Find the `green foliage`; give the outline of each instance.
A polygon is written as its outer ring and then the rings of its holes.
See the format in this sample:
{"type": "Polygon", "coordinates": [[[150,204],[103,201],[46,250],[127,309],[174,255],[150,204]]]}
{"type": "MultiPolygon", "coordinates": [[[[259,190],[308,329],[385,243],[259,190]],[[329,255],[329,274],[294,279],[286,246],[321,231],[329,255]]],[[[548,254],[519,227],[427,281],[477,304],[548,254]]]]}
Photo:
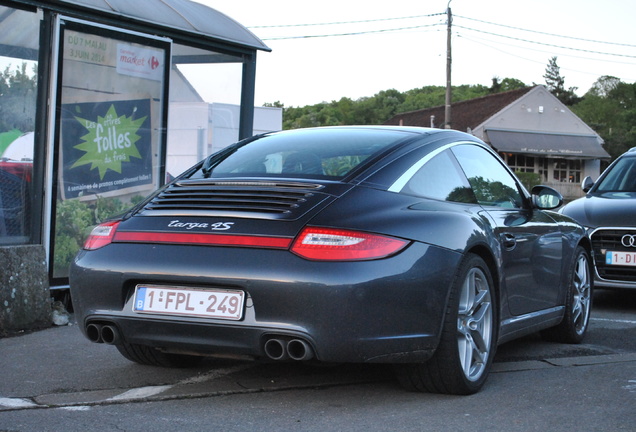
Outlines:
{"type": "Polygon", "coordinates": [[[517,79],[511,78],[504,78],[501,82],[497,76],[492,79],[492,85],[490,89],[490,93],[497,93],[519,89],[526,87],[526,84],[521,81],[517,79]]]}
{"type": "Polygon", "coordinates": [[[515,174],[527,190],[530,191],[535,186],[541,184],[541,176],[537,173],[516,171],[515,174]]]}
{"type": "Polygon", "coordinates": [[[37,82],[37,74],[35,69],[31,74],[27,72],[27,63],[23,62],[20,67],[13,70],[8,65],[0,75],[0,131],[8,131],[13,129],[17,129],[21,131],[33,131],[35,122],[35,113],[37,82]]]}
{"type": "Polygon", "coordinates": [[[572,107],[573,112],[600,135],[605,140],[605,149],[614,159],[629,149],[636,146],[636,83],[629,84],[621,82],[617,77],[605,76],[598,79],[591,89],[587,92],[582,101],[572,107]]]}
{"type": "Polygon", "coordinates": [[[560,68],[557,64],[557,57],[555,56],[550,59],[545,71],[544,79],[545,79],[548,90],[560,100],[564,104],[570,106],[575,104],[581,100],[575,93],[578,87],[571,87],[566,90],[565,87],[565,77],[560,75],[560,68]]]}
{"type": "MultiPolygon", "coordinates": [[[[284,107],[283,122],[283,129],[293,129],[311,127],[341,125],[371,125],[382,124],[398,113],[413,111],[443,105],[445,101],[445,86],[427,86],[421,88],[400,92],[394,89],[384,90],[371,97],[365,97],[355,100],[344,97],[337,101],[327,102],[301,107],[286,107],[279,101],[264,106],[284,107]]],[[[452,88],[453,101],[457,102],[481,97],[494,92],[491,88],[480,85],[460,85],[452,88]]],[[[521,81],[507,78],[501,82],[498,91],[505,91],[525,86],[521,81]]]]}
{"type": "Polygon", "coordinates": [[[499,181],[491,181],[481,176],[471,177],[468,179],[470,184],[479,203],[489,205],[497,205],[501,207],[507,206],[509,202],[512,206],[519,195],[517,191],[499,181]]]}
{"type": "MultiPolygon", "coordinates": [[[[103,198],[99,197],[96,201],[89,203],[74,199],[58,202],[56,209],[56,220],[54,254],[55,269],[53,273],[57,276],[66,275],[70,264],[81,247],[93,227],[114,216],[124,213],[130,206],[123,203],[117,198],[103,198]]],[[[136,196],[130,201],[140,202],[144,198],[140,196],[136,196]]]]}
{"type": "Polygon", "coordinates": [[[365,158],[361,156],[338,156],[340,157],[331,158],[323,161],[323,169],[326,175],[333,176],[343,176],[354,168],[361,163],[365,158]]]}
{"type": "Polygon", "coordinates": [[[12,129],[12,130],[4,132],[0,132],[0,155],[2,155],[12,142],[18,138],[22,135],[21,131],[16,129],[12,129]]]}

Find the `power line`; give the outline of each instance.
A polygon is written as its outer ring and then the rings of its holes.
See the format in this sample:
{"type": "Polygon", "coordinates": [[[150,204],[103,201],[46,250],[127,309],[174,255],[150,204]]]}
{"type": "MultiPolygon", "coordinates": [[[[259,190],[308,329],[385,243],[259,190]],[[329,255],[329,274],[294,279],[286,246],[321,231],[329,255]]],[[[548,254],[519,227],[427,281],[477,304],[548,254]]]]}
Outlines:
{"type": "MultiPolygon", "coordinates": [[[[267,41],[273,41],[318,38],[353,36],[378,33],[405,31],[445,25],[440,21],[439,23],[422,25],[349,32],[307,35],[272,37],[264,37],[260,40],[267,41]]],[[[366,23],[382,22],[413,19],[428,18],[436,16],[446,15],[446,12],[423,15],[417,15],[402,17],[395,17],[350,21],[341,21],[322,23],[313,23],[278,25],[249,26],[248,29],[262,29],[281,28],[304,27],[326,26],[335,25],[350,25],[366,23]]],[[[481,30],[453,23],[453,27],[484,34],[548,47],[587,53],[620,57],[629,58],[636,58],[632,55],[611,53],[571,47],[548,43],[481,30]]],[[[549,36],[594,43],[628,47],[636,47],[636,45],[595,40],[555,34],[506,25],[458,15],[453,15],[460,18],[511,29],[549,36]]]]}
{"type": "Polygon", "coordinates": [[[636,56],[632,55],[620,54],[604,52],[596,51],[585,49],[569,47],[529,40],[527,39],[504,35],[486,31],[480,30],[475,29],[455,24],[454,27],[461,28],[467,30],[490,35],[519,41],[529,43],[563,49],[588,53],[605,55],[621,57],[630,58],[636,58],[636,56]]]}
{"type": "Polygon", "coordinates": [[[311,35],[289,36],[279,37],[261,38],[261,40],[266,41],[284,40],[297,39],[318,38],[361,35],[377,33],[392,32],[403,31],[408,30],[419,29],[429,27],[433,27],[443,25],[442,23],[437,23],[435,24],[414,26],[406,27],[372,30],[344,33],[339,33],[311,35]]]}
{"type": "Polygon", "coordinates": [[[474,18],[466,17],[459,15],[453,15],[456,17],[488,24],[507,28],[515,30],[519,30],[528,32],[550,36],[582,41],[587,42],[620,46],[631,47],[636,47],[636,45],[603,41],[582,38],[570,36],[554,34],[550,33],[527,29],[501,24],[495,23],[474,18]]]}
{"type": "MultiPolygon", "coordinates": [[[[425,18],[446,15],[446,12],[423,15],[416,15],[401,17],[395,17],[350,21],[340,21],[320,23],[286,24],[274,25],[248,26],[247,29],[263,29],[282,28],[305,27],[327,26],[336,25],[350,25],[368,23],[404,20],[425,18]]],[[[636,45],[589,39],[577,37],[556,34],[501,24],[460,15],[454,14],[455,17],[510,29],[549,36],[594,43],[628,47],[636,47],[636,45]]],[[[355,32],[337,33],[314,35],[287,36],[281,37],[262,38],[262,40],[277,40],[349,36],[387,32],[402,31],[439,25],[443,23],[439,23],[430,25],[409,26],[387,29],[371,30],[355,32]]],[[[509,38],[529,43],[539,44],[563,49],[567,49],[598,54],[621,56],[633,58],[635,56],[608,53],[574,48],[538,42],[526,39],[513,37],[454,24],[454,26],[499,37],[509,38]]]]}
{"type": "MultiPolygon", "coordinates": [[[[457,34],[457,36],[463,39],[498,51],[504,54],[524,60],[541,64],[545,63],[541,61],[532,60],[510,51],[506,51],[494,45],[505,45],[517,49],[522,49],[545,53],[554,54],[552,50],[528,47],[502,42],[495,42],[493,45],[493,41],[489,39],[481,39],[478,37],[471,37],[461,34],[457,34]]],[[[569,57],[574,58],[578,58],[586,60],[597,61],[598,59],[596,58],[581,56],[570,54],[569,57]]],[[[617,63],[618,64],[633,65],[632,62],[621,61],[617,59],[618,60],[602,60],[605,62],[617,63]]],[[[583,71],[577,71],[575,72],[588,73],[583,71]]],[[[595,73],[590,75],[596,75],[595,73]]]]}
{"type": "Polygon", "coordinates": [[[342,25],[355,24],[376,22],[389,21],[402,20],[424,18],[442,15],[445,15],[445,13],[436,13],[432,14],[424,15],[419,15],[403,17],[382,18],[378,19],[372,19],[353,21],[345,21],[325,23],[313,23],[297,24],[275,25],[253,26],[248,26],[247,29],[275,28],[301,27],[318,26],[342,25]]]}

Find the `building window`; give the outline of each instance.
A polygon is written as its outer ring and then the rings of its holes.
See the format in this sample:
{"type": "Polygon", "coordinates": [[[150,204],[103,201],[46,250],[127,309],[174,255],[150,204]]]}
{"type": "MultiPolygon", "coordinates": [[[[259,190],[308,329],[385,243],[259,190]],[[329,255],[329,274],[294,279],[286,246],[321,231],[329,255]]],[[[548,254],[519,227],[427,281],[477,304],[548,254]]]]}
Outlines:
{"type": "Polygon", "coordinates": [[[548,182],[549,176],[549,160],[545,158],[540,158],[538,164],[539,168],[538,172],[543,182],[548,182]]]}
{"type": "Polygon", "coordinates": [[[4,6],[0,6],[0,16],[3,22],[11,22],[16,30],[0,33],[0,114],[0,181],[0,245],[25,244],[32,241],[31,235],[33,186],[34,140],[37,89],[38,45],[41,14],[17,10],[4,6]]]}
{"type": "Polygon", "coordinates": [[[507,165],[515,172],[535,172],[535,157],[527,156],[523,155],[507,154],[506,159],[507,165]]]}
{"type": "Polygon", "coordinates": [[[553,176],[553,180],[557,182],[580,183],[581,179],[581,161],[579,160],[556,159],[552,161],[554,165],[553,176]]]}

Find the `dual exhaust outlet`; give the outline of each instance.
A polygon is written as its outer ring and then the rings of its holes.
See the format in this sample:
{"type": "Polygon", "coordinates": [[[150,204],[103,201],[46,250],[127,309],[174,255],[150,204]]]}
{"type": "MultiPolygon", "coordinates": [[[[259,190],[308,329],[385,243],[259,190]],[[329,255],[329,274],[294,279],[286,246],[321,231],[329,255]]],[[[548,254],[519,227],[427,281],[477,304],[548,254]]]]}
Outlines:
{"type": "Polygon", "coordinates": [[[116,345],[120,343],[121,339],[120,333],[116,326],[111,324],[89,323],[86,328],[86,333],[87,337],[91,342],[98,343],[103,343],[111,345],[116,345]]]}
{"type": "Polygon", "coordinates": [[[309,343],[301,339],[291,339],[291,340],[273,337],[267,340],[264,346],[265,353],[270,360],[282,361],[290,359],[297,361],[306,361],[312,359],[314,355],[313,349],[309,343]]]}
{"type": "MultiPolygon", "coordinates": [[[[311,360],[314,356],[313,349],[309,343],[301,339],[287,339],[275,337],[267,340],[264,345],[265,353],[269,359],[279,361],[289,360],[302,361],[311,360]]],[[[86,328],[86,335],[89,340],[95,343],[103,343],[111,345],[118,345],[121,341],[121,336],[117,327],[113,324],[101,323],[89,323],[86,328]]]]}

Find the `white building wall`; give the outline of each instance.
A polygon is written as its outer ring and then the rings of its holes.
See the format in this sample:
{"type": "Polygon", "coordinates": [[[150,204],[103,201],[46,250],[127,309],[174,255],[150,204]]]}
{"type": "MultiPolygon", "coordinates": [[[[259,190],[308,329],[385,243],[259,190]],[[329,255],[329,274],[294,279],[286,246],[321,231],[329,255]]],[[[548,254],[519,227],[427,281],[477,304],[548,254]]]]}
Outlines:
{"type": "MultiPolygon", "coordinates": [[[[239,136],[239,120],[240,106],[231,104],[195,102],[178,102],[170,104],[169,114],[168,147],[166,162],[166,171],[174,177],[189,168],[205,157],[237,141],[239,136]]],[[[282,129],[282,108],[268,107],[255,107],[253,129],[254,135],[282,129]]]]}
{"type": "Polygon", "coordinates": [[[168,141],[166,163],[166,172],[174,176],[182,172],[204,157],[200,142],[199,136],[202,129],[207,136],[208,120],[207,110],[208,104],[203,102],[180,102],[169,104],[168,141]]]}

